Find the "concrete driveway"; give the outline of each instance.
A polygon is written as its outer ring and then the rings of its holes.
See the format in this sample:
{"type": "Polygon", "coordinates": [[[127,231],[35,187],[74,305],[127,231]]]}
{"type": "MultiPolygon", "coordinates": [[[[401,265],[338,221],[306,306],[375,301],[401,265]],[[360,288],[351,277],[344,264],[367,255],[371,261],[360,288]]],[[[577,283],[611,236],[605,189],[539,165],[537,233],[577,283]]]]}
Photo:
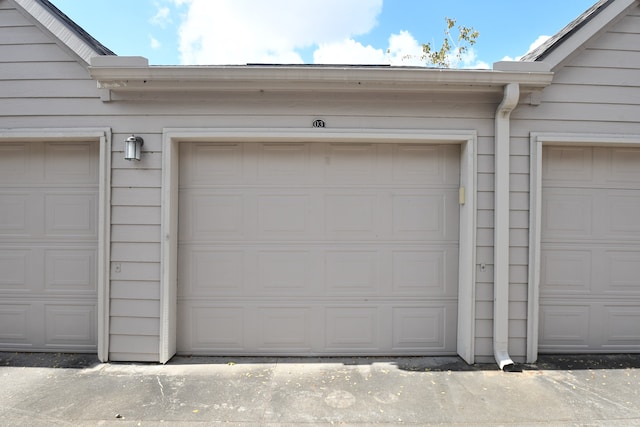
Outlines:
{"type": "Polygon", "coordinates": [[[501,372],[493,365],[468,366],[455,357],[298,359],[290,358],[234,358],[176,357],[168,365],[109,363],[101,365],[93,355],[0,353],[0,424],[4,426],[130,426],[235,425],[241,426],[338,425],[474,425],[534,426],[545,425],[572,426],[640,426],[640,355],[585,357],[544,357],[535,365],[520,365],[520,372],[501,372]]]}

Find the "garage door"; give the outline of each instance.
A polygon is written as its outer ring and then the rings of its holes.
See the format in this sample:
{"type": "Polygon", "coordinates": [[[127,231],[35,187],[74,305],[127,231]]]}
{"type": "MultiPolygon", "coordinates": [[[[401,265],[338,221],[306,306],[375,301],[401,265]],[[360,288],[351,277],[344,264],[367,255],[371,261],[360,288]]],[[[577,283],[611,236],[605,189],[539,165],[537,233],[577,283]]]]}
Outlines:
{"type": "Polygon", "coordinates": [[[640,148],[558,147],[544,147],[543,156],[543,185],[542,214],[539,352],[624,352],[640,350],[640,148]]]}
{"type": "Polygon", "coordinates": [[[0,350],[58,351],[96,351],[97,220],[98,186],[98,144],[86,142],[2,142],[0,149],[0,350]]]}
{"type": "Polygon", "coordinates": [[[188,354],[290,355],[455,354],[458,274],[459,182],[459,147],[451,145],[288,143],[182,143],[180,149],[178,273],[178,352],[188,354]]]}

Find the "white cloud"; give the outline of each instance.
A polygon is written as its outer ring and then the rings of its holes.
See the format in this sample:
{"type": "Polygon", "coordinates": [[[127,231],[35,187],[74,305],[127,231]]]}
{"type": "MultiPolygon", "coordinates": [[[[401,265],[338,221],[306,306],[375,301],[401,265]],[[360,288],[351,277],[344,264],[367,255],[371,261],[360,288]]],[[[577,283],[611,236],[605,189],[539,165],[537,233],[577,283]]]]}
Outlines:
{"type": "Polygon", "coordinates": [[[402,31],[398,34],[392,34],[388,40],[388,46],[386,49],[376,48],[370,45],[365,46],[358,42],[352,39],[348,39],[333,43],[321,44],[314,53],[314,63],[319,64],[381,64],[399,66],[419,66],[424,65],[424,61],[420,59],[422,52],[422,47],[412,35],[406,31],[402,31]]]}
{"type": "Polygon", "coordinates": [[[475,50],[472,48],[468,48],[467,51],[462,54],[460,59],[454,58],[450,59],[452,66],[456,68],[473,69],[491,69],[491,66],[487,63],[478,59],[475,50]]]}
{"type": "MultiPolygon", "coordinates": [[[[422,46],[408,31],[402,31],[398,34],[393,34],[389,37],[387,49],[376,48],[369,45],[365,46],[352,39],[348,39],[333,43],[323,44],[314,52],[314,63],[319,64],[383,64],[397,66],[425,66],[426,61],[421,58],[423,53],[422,46]]],[[[452,68],[487,69],[491,67],[485,62],[479,61],[474,50],[470,48],[462,55],[461,59],[455,58],[455,52],[448,57],[452,68]]]]}
{"type": "Polygon", "coordinates": [[[423,66],[425,62],[421,57],[423,53],[421,44],[407,31],[402,31],[398,34],[392,34],[389,38],[388,54],[389,56],[389,64],[397,66],[423,66]]]}
{"type": "Polygon", "coordinates": [[[353,36],[368,33],[376,24],[376,18],[382,10],[382,0],[295,0],[272,0],[268,1],[244,0],[174,0],[175,4],[186,8],[179,32],[181,60],[182,64],[243,64],[251,62],[284,63],[302,63],[302,58],[297,50],[316,45],[326,47],[339,45],[353,36]]]}
{"type": "Polygon", "coordinates": [[[517,56],[513,58],[509,56],[505,56],[502,60],[503,61],[518,61],[525,55],[540,46],[548,40],[551,36],[545,35],[541,35],[536,38],[536,39],[529,47],[527,51],[523,55],[517,56]]]}
{"type": "Polygon", "coordinates": [[[155,50],[159,49],[161,46],[161,45],[160,41],[152,36],[149,36],[150,42],[150,47],[155,50]]]}
{"type": "Polygon", "coordinates": [[[351,39],[348,39],[333,43],[322,44],[315,51],[313,55],[313,61],[317,64],[384,64],[388,63],[385,53],[382,49],[377,49],[369,45],[365,46],[351,39]]]}
{"type": "Polygon", "coordinates": [[[551,36],[545,35],[540,35],[529,47],[527,53],[542,45],[544,43],[549,39],[551,38],[551,36]]]}
{"type": "Polygon", "coordinates": [[[170,14],[171,12],[169,7],[165,6],[161,6],[160,4],[156,3],[157,12],[149,21],[154,25],[161,26],[159,27],[164,28],[172,22],[170,14]]]}
{"type": "MultiPolygon", "coordinates": [[[[389,35],[388,46],[366,45],[358,41],[356,37],[370,32],[376,25],[378,16],[382,10],[382,0],[269,0],[161,0],[172,2],[178,9],[182,20],[179,30],[179,49],[182,64],[226,64],[271,63],[283,64],[304,62],[301,53],[305,49],[313,49],[313,62],[317,64],[387,64],[397,66],[425,66],[425,61],[421,59],[423,46],[407,31],[389,35]]],[[[490,68],[487,64],[478,60],[472,48],[460,59],[450,57],[451,67],[476,68],[490,68]]],[[[168,12],[164,16],[170,17],[168,12]]]]}

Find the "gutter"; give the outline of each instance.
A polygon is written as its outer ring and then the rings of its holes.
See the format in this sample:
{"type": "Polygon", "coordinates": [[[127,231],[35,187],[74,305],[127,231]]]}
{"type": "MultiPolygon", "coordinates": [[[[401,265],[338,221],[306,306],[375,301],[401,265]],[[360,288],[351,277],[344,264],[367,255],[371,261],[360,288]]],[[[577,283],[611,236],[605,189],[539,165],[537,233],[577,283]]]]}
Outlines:
{"type": "Polygon", "coordinates": [[[505,85],[503,99],[496,112],[495,119],[495,181],[494,196],[495,200],[494,213],[494,300],[493,337],[494,357],[500,369],[504,370],[506,366],[515,365],[508,354],[509,327],[509,230],[510,226],[509,219],[510,210],[509,203],[510,181],[510,115],[517,105],[520,97],[520,88],[518,83],[510,83],[505,85]]]}
{"type": "Polygon", "coordinates": [[[508,66],[501,66],[496,70],[467,70],[435,69],[420,67],[269,65],[229,66],[150,66],[146,58],[138,57],[97,56],[91,59],[90,74],[97,83],[98,88],[115,93],[137,93],[152,92],[157,93],[217,91],[226,92],[268,91],[290,92],[294,91],[389,92],[425,93],[430,92],[476,92],[501,93],[504,86],[513,82],[518,82],[522,92],[532,92],[541,90],[550,84],[553,74],[536,63],[525,63],[508,66]]]}

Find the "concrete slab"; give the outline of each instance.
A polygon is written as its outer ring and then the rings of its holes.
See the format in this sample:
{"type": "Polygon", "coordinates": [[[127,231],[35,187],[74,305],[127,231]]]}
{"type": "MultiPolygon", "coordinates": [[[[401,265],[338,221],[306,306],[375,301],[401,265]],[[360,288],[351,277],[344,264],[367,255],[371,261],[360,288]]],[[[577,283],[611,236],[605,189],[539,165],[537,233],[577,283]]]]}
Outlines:
{"type": "Polygon", "coordinates": [[[333,358],[311,359],[283,358],[232,358],[176,357],[168,365],[111,363],[101,364],[91,355],[33,354],[0,353],[0,416],[2,426],[60,426],[79,425],[154,426],[227,425],[250,426],[337,425],[350,426],[418,425],[601,426],[640,426],[640,355],[543,357],[537,365],[520,365],[520,372],[501,372],[493,365],[468,366],[458,358],[333,358]]]}

